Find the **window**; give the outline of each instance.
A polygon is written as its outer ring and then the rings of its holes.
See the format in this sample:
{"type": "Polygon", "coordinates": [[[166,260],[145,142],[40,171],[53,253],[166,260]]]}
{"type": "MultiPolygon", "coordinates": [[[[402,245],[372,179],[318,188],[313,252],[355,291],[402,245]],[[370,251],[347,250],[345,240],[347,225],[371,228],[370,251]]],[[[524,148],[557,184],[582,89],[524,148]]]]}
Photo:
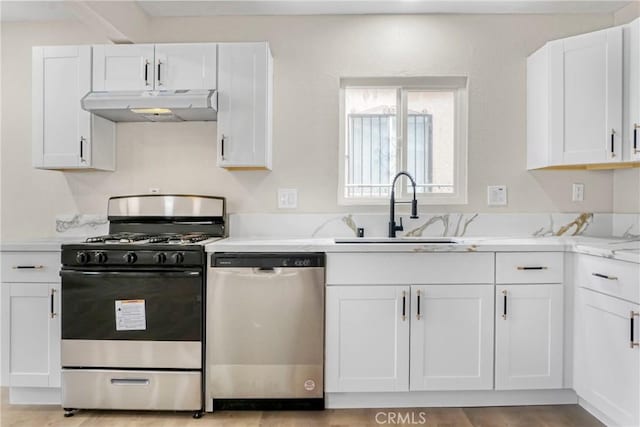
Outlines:
{"type": "MultiPolygon", "coordinates": [[[[341,80],[340,149],[341,154],[339,200],[341,204],[376,204],[388,202],[391,189],[391,182],[398,171],[406,171],[415,179],[417,196],[422,204],[457,204],[466,203],[466,131],[467,78],[463,77],[427,77],[423,78],[389,78],[345,79],[341,80]]],[[[407,198],[411,196],[412,187],[409,181],[403,178],[396,186],[396,197],[407,198]]]]}

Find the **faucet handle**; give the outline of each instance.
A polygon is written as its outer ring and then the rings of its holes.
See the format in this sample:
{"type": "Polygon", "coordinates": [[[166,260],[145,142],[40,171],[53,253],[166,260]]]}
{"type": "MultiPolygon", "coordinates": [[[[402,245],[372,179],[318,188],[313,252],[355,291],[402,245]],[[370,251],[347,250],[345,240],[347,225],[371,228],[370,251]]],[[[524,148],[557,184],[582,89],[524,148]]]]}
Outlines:
{"type": "Polygon", "coordinates": [[[404,231],[402,219],[402,217],[399,217],[399,225],[396,226],[396,230],[399,231],[404,231]]]}

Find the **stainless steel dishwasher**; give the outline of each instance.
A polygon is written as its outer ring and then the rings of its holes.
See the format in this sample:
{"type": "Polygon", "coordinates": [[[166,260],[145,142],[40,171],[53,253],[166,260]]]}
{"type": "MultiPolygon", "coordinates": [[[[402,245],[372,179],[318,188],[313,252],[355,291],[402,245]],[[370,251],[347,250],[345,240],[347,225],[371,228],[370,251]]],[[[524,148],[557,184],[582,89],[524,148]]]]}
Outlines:
{"type": "Polygon", "coordinates": [[[206,390],[207,410],[228,409],[320,409],[324,408],[323,377],[324,353],[324,321],[325,255],[318,253],[215,253],[210,256],[207,278],[206,335],[206,390]]]}

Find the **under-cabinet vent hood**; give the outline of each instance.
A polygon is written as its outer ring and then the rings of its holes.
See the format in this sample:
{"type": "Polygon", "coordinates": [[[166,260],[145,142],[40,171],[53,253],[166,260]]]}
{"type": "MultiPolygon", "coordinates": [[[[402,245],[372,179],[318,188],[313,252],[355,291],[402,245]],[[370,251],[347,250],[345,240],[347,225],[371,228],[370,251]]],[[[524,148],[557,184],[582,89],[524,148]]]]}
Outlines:
{"type": "Polygon", "coordinates": [[[174,91],[109,92],[91,92],[82,99],[81,104],[83,109],[106,119],[116,122],[167,122],[190,121],[215,121],[217,117],[217,92],[213,90],[178,90],[174,91]]]}

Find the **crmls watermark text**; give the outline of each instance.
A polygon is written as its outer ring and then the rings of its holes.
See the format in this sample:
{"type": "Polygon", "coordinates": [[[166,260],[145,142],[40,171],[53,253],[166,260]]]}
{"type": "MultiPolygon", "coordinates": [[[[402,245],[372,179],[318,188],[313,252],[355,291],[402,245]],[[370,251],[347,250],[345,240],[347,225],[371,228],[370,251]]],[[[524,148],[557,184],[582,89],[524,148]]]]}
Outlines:
{"type": "Polygon", "coordinates": [[[386,424],[393,425],[419,425],[426,424],[427,418],[426,412],[414,412],[410,411],[404,412],[384,411],[376,412],[375,419],[376,423],[382,425],[386,424]]]}

